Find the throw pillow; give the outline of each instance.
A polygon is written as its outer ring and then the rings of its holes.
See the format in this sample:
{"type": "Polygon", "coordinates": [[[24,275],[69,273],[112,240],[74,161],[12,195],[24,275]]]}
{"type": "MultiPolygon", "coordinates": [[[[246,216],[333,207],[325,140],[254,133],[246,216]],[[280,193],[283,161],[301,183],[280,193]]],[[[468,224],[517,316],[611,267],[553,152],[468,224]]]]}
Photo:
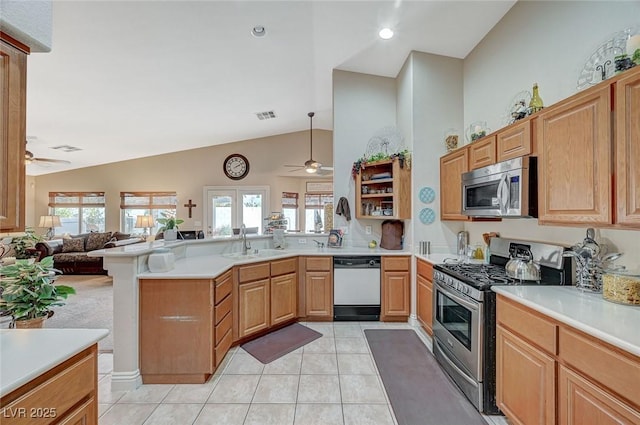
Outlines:
{"type": "Polygon", "coordinates": [[[116,239],[117,240],[121,240],[128,239],[130,238],[130,234],[122,233],[118,231],[117,231],[113,233],[113,235],[116,239]]]}
{"type": "Polygon", "coordinates": [[[108,242],[111,237],[111,232],[96,232],[88,235],[85,244],[85,250],[88,252],[93,250],[102,249],[107,242],[108,242]]]}
{"type": "Polygon", "coordinates": [[[84,238],[72,238],[70,239],[63,239],[63,243],[62,250],[63,253],[70,252],[84,252],[84,238]]]}

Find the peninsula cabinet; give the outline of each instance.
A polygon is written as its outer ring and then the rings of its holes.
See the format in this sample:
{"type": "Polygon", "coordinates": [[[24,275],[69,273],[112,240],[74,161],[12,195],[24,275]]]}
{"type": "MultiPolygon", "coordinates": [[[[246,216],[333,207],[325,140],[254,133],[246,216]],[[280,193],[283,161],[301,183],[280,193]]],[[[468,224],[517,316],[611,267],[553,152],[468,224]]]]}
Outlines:
{"type": "Polygon", "coordinates": [[[333,281],[332,256],[310,256],[301,258],[305,268],[304,275],[304,295],[305,315],[307,320],[312,321],[333,321],[333,281]]]}
{"type": "Polygon", "coordinates": [[[539,223],[607,225],[612,223],[612,204],[611,181],[612,170],[611,121],[611,98],[609,85],[598,86],[594,89],[587,90],[542,111],[537,119],[539,199],[539,223]]]}
{"type": "Polygon", "coordinates": [[[411,171],[405,162],[397,158],[361,164],[362,168],[356,176],[356,198],[355,202],[356,212],[356,218],[361,219],[411,219],[411,171]]]}
{"type": "Polygon", "coordinates": [[[499,407],[512,424],[550,424],[571,425],[594,424],[602,425],[625,424],[640,425],[640,358],[565,324],[557,321],[498,294],[497,299],[497,356],[496,368],[497,392],[496,397],[499,407]]]}
{"type": "Polygon", "coordinates": [[[416,295],[417,309],[417,319],[421,326],[429,335],[433,334],[432,328],[433,316],[433,265],[426,261],[419,259],[417,261],[416,295]]]}
{"type": "Polygon", "coordinates": [[[270,266],[268,262],[238,266],[238,338],[241,339],[270,327],[270,266]]]}
{"type": "Polygon", "coordinates": [[[296,257],[271,262],[271,280],[270,284],[271,308],[271,326],[279,324],[297,318],[297,306],[298,302],[297,291],[298,284],[297,263],[296,257]]]}
{"type": "Polygon", "coordinates": [[[381,321],[407,321],[411,311],[411,282],[410,269],[411,257],[405,256],[382,256],[382,270],[381,283],[382,287],[381,308],[381,321]]]}
{"type": "Polygon", "coordinates": [[[440,216],[441,220],[448,220],[467,221],[468,217],[462,214],[462,174],[469,170],[469,151],[465,148],[461,148],[450,153],[440,158],[440,216]]]}
{"type": "Polygon", "coordinates": [[[615,150],[616,198],[617,209],[616,214],[616,222],[623,226],[631,226],[640,227],[640,68],[635,72],[627,74],[616,82],[615,100],[616,128],[615,150]]]}
{"type": "Polygon", "coordinates": [[[171,383],[205,383],[223,359],[231,344],[232,315],[231,310],[231,283],[232,276],[229,270],[217,279],[140,279],[140,367],[143,383],[148,384],[171,383]]]}
{"type": "Polygon", "coordinates": [[[26,130],[26,79],[27,53],[5,42],[0,39],[0,92],[2,96],[0,100],[0,120],[2,127],[0,134],[0,217],[0,231],[6,232],[24,231],[25,223],[25,152],[26,130]]]}

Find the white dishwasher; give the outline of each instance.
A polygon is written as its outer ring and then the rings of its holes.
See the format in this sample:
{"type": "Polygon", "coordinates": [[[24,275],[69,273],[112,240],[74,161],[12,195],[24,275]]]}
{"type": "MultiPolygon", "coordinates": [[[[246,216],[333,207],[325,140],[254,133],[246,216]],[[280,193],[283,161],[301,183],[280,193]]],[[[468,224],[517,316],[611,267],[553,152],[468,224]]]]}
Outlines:
{"type": "Polygon", "coordinates": [[[334,274],[333,278],[334,284],[334,321],[378,321],[380,317],[381,283],[380,273],[381,261],[379,256],[333,256],[333,262],[334,274]]]}

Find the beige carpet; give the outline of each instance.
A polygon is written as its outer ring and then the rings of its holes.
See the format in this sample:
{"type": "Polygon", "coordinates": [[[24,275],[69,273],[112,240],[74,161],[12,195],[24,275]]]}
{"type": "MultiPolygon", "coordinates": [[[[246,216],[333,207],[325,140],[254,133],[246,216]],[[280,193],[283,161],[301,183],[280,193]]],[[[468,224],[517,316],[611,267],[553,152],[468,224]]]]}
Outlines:
{"type": "Polygon", "coordinates": [[[112,277],[100,275],[62,275],[57,278],[56,283],[71,286],[76,290],[76,295],[69,295],[64,306],[53,307],[54,315],[45,321],[45,328],[100,328],[109,329],[110,333],[98,343],[98,350],[103,351],[113,351],[113,345],[112,331],[113,327],[113,298],[112,277]]]}

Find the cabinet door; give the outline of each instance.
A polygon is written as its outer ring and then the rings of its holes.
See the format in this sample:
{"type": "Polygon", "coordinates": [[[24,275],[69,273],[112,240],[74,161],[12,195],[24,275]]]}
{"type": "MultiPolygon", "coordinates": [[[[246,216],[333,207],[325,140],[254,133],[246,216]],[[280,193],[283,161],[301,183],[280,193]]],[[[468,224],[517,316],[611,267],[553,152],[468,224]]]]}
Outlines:
{"type": "Polygon", "coordinates": [[[25,163],[26,119],[26,76],[27,54],[5,43],[0,40],[0,91],[1,95],[0,100],[0,143],[0,213],[3,217],[0,221],[0,230],[9,232],[24,230],[25,222],[25,163]]]}
{"type": "Polygon", "coordinates": [[[305,272],[305,279],[306,309],[306,316],[316,318],[329,319],[333,319],[333,288],[331,274],[330,272],[317,271],[315,272],[305,272]]]}
{"type": "Polygon", "coordinates": [[[611,99],[609,85],[577,96],[558,106],[542,112],[537,120],[537,129],[539,160],[538,170],[539,186],[539,223],[556,223],[600,225],[612,223],[611,154],[611,99]]]}
{"type": "Polygon", "coordinates": [[[518,337],[501,326],[497,326],[496,377],[496,395],[497,405],[507,417],[511,423],[523,425],[542,424],[555,424],[555,360],[550,356],[539,350],[518,337]]]}
{"type": "Polygon", "coordinates": [[[463,148],[441,157],[440,162],[440,215],[442,220],[468,220],[468,217],[461,214],[462,202],[462,189],[461,185],[462,173],[468,171],[468,149],[463,148]]]}
{"type": "Polygon", "coordinates": [[[594,384],[579,374],[560,364],[558,388],[559,394],[558,405],[560,425],[571,425],[594,424],[603,425],[640,424],[640,412],[617,399],[599,386],[594,384]]]}
{"type": "Polygon", "coordinates": [[[160,279],[141,279],[139,284],[140,289],[140,369],[144,380],[144,375],[201,374],[213,373],[215,365],[214,352],[214,324],[213,281],[206,279],[188,279],[182,280],[160,279]]]}
{"type": "Polygon", "coordinates": [[[626,226],[640,227],[640,68],[639,70],[616,82],[616,199],[617,207],[616,222],[626,226]]]}
{"type": "Polygon", "coordinates": [[[419,274],[417,277],[417,316],[420,323],[425,330],[430,335],[432,335],[433,305],[432,282],[419,274]]]}
{"type": "Polygon", "coordinates": [[[293,319],[297,317],[297,273],[291,273],[286,275],[275,277],[271,279],[271,326],[293,319]]]}
{"type": "Polygon", "coordinates": [[[469,170],[472,170],[496,163],[496,138],[495,135],[486,137],[469,145],[469,170]]]}
{"type": "Polygon", "coordinates": [[[526,120],[520,123],[514,124],[503,130],[497,133],[497,162],[499,162],[531,154],[532,150],[531,135],[531,120],[526,120]]]}
{"type": "Polygon", "coordinates": [[[267,329],[270,325],[270,303],[269,278],[257,281],[239,285],[238,296],[239,294],[239,337],[241,338],[262,330],[267,329]]]}
{"type": "Polygon", "coordinates": [[[93,396],[91,398],[61,420],[57,425],[83,425],[98,424],[97,408],[96,400],[93,396]]]}
{"type": "Polygon", "coordinates": [[[382,314],[381,321],[405,320],[408,318],[411,309],[410,296],[410,273],[407,271],[384,271],[382,278],[382,307],[381,305],[382,314]]]}

